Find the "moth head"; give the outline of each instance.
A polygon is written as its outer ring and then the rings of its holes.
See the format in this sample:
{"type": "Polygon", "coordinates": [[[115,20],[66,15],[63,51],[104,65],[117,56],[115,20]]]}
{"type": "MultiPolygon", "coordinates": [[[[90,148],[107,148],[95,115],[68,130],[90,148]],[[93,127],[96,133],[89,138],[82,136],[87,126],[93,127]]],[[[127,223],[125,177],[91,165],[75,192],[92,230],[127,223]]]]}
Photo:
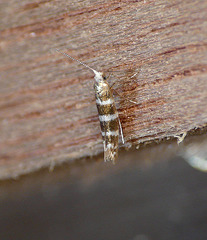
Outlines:
{"type": "Polygon", "coordinates": [[[94,77],[96,82],[99,83],[103,81],[106,81],[106,77],[104,73],[102,72],[100,72],[94,71],[95,76],[94,77]]]}

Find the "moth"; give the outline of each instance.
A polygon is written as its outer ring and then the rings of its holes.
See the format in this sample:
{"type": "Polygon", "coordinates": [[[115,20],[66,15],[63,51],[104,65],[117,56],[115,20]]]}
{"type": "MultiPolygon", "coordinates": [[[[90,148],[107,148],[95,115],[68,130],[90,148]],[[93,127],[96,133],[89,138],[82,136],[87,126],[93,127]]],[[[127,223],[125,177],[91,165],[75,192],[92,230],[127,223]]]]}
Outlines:
{"type": "Polygon", "coordinates": [[[118,152],[119,134],[121,135],[122,143],[125,143],[123,135],[123,131],[122,128],[117,109],[115,105],[113,94],[113,90],[107,81],[107,77],[103,72],[99,72],[90,67],[84,63],[72,57],[66,53],[62,52],[58,49],[55,49],[59,52],[65,56],[75,61],[89,69],[94,72],[94,77],[95,81],[94,86],[96,102],[100,123],[104,149],[104,161],[112,161],[114,164],[118,156],[118,152]]]}

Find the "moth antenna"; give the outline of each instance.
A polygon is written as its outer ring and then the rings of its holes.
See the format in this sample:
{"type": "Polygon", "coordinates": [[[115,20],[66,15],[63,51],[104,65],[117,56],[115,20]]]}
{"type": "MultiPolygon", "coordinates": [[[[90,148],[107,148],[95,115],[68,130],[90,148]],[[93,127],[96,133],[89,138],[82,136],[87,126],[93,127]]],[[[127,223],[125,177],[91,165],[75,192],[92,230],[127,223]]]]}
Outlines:
{"type": "Polygon", "coordinates": [[[58,49],[56,49],[56,51],[69,58],[73,60],[78,62],[80,64],[91,70],[96,74],[98,72],[92,68],[84,63],[74,58],[66,53],[61,51],[58,49]]]}

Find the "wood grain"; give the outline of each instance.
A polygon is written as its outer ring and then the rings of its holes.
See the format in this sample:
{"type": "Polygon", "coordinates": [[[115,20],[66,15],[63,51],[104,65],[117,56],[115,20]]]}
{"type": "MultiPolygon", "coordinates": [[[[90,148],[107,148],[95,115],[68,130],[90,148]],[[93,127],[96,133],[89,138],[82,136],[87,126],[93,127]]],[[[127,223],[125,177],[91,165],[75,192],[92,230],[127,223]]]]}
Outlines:
{"type": "Polygon", "coordinates": [[[89,65],[99,71],[114,72],[108,82],[116,82],[115,89],[125,97],[137,102],[137,105],[122,99],[117,99],[124,135],[128,145],[170,138],[189,131],[206,126],[207,120],[207,6],[206,0],[141,1],[123,0],[111,1],[104,0],[92,1],[55,1],[3,0],[0,4],[0,153],[0,179],[19,176],[37,169],[66,161],[72,162],[77,159],[102,153],[103,149],[93,89],[93,74],[87,69],[70,60],[66,59],[54,50],[58,48],[89,65]]]}

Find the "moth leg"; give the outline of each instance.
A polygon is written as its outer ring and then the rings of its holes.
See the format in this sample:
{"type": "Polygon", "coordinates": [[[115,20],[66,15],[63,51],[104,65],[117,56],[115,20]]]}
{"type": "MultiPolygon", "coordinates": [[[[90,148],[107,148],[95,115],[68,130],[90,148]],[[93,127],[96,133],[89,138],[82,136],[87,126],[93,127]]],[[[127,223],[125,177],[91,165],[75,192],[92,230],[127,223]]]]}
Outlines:
{"type": "Polygon", "coordinates": [[[126,100],[134,104],[139,104],[139,103],[131,100],[123,96],[114,89],[111,90],[116,93],[118,95],[125,100],[126,100]]]}
{"type": "MultiPolygon", "coordinates": [[[[104,160],[106,163],[106,135],[104,135],[103,138],[104,152],[104,160]]],[[[104,132],[104,134],[105,134],[105,133],[104,132]]]]}
{"type": "MultiPolygon", "coordinates": [[[[131,70],[136,73],[133,73],[130,77],[128,74],[127,79],[131,79],[133,82],[137,84],[137,80],[136,82],[137,77],[135,76],[139,75],[141,67],[138,68],[134,69],[136,70],[131,70]]],[[[110,78],[111,74],[112,76],[114,72],[124,72],[121,70],[116,70],[118,71],[114,70],[110,72],[108,73],[110,73],[108,77],[107,75],[107,79],[110,78]]],[[[113,86],[118,82],[116,81],[112,84],[111,89],[112,87],[113,86]]]]}
{"type": "Polygon", "coordinates": [[[119,117],[118,116],[119,128],[120,132],[123,145],[124,143],[125,145],[124,135],[123,137],[123,132],[121,124],[119,117]]]}

